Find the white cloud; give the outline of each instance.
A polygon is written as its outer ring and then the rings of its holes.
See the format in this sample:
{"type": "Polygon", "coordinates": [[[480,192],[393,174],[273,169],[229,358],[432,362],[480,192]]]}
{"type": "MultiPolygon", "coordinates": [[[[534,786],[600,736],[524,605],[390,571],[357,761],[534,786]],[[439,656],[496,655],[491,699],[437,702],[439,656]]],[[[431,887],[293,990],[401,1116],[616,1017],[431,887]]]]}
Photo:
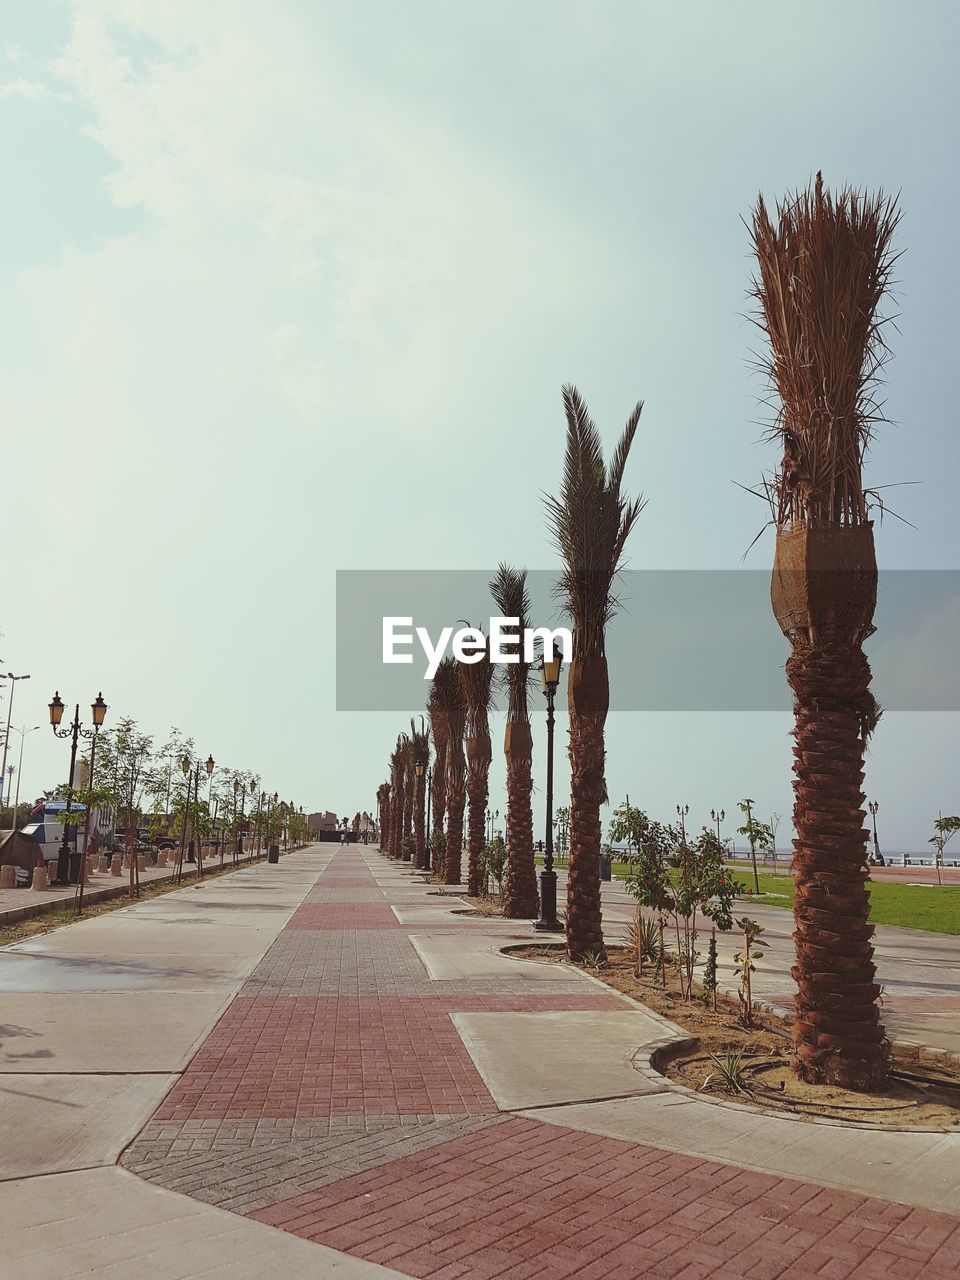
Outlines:
{"type": "Polygon", "coordinates": [[[41,103],[51,101],[70,101],[70,94],[54,90],[44,83],[20,78],[14,81],[0,82],[0,98],[15,98],[34,103],[41,103]]]}
{"type": "MultiPolygon", "coordinates": [[[[350,73],[323,40],[322,22],[305,31],[282,6],[243,6],[243,21],[224,21],[224,7],[173,3],[157,6],[81,3],[68,46],[55,69],[90,112],[88,130],[113,161],[108,193],[117,204],[143,210],[151,220],[142,253],[175,254],[207,288],[210,262],[231,259],[262,319],[261,355],[299,411],[315,411],[320,394],[372,398],[371,411],[380,412],[408,394],[442,396],[458,385],[460,362],[471,362],[507,309],[520,330],[572,309],[586,290],[595,296],[611,273],[599,268],[606,251],[561,209],[544,202],[522,173],[511,171],[500,157],[466,144],[444,121],[378,96],[376,85],[350,73]],[[380,376],[358,387],[356,373],[374,361],[380,376]],[[298,342],[285,339],[280,360],[274,335],[296,331],[298,342]],[[318,362],[329,366],[332,376],[318,376],[318,362]]],[[[236,313],[224,311],[219,319],[228,330],[236,313]]]]}

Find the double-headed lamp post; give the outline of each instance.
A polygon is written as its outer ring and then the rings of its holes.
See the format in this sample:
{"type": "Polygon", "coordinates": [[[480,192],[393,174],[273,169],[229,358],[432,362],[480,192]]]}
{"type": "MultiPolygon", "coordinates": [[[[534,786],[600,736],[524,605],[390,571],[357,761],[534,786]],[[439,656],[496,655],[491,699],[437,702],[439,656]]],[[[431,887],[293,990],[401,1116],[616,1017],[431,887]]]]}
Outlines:
{"type": "Polygon", "coordinates": [[[540,667],[544,695],[547,702],[547,765],[545,862],[540,874],[540,916],[533,927],[538,931],[560,932],[564,928],[557,918],[557,876],[553,868],[553,784],[554,710],[555,697],[560,681],[562,655],[553,649],[548,659],[545,651],[540,667]]]}
{"type": "Polygon", "coordinates": [[[722,809],[717,810],[711,809],[710,814],[711,818],[716,824],[717,843],[722,845],[720,830],[721,823],[725,820],[725,811],[722,809]]]}
{"type": "MultiPolygon", "coordinates": [[[[49,705],[50,725],[58,738],[71,738],[71,751],[68,784],[68,790],[65,812],[69,813],[72,808],[72,791],[74,783],[78,741],[80,737],[92,739],[102,726],[108,708],[100,692],[91,707],[92,729],[82,729],[79,717],[79,704],[76,704],[73,723],[68,727],[61,730],[60,726],[65,708],[57,690],[49,705]]],[[[56,884],[63,885],[78,882],[82,852],[75,846],[71,853],[69,839],[69,823],[64,822],[63,834],[58,858],[56,884]]],[[[94,783],[91,776],[90,787],[94,783]]]]}

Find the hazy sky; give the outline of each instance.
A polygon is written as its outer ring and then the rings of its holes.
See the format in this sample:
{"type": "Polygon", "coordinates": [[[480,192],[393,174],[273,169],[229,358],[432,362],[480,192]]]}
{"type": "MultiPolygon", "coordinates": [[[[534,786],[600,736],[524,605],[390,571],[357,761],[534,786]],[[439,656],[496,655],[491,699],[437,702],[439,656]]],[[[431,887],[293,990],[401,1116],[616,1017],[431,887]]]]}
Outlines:
{"type": "MultiPolygon", "coordinates": [[[[649,500],[629,547],[631,567],[738,568],[766,513],[733,482],[751,484],[774,459],[758,425],[761,384],[749,361],[758,336],[744,318],[751,265],[743,219],[759,189],[771,197],[813,175],[901,192],[899,323],[888,387],[891,418],[870,459],[870,482],[922,481],[886,496],[915,529],[888,518],[876,538],[882,567],[957,569],[955,389],[958,15],[953,3],[809,3],[803,9],[766,3],[322,2],[318,0],[2,0],[0,123],[5,198],[0,202],[4,535],[0,656],[34,678],[18,689],[14,722],[45,726],[29,739],[22,792],[31,795],[65,775],[65,750],[45,725],[52,690],[86,707],[101,688],[113,714],[131,714],[161,739],[174,723],[226,765],[252,768],[296,803],[348,813],[370,806],[402,717],[334,712],[334,576],[337,568],[493,568],[500,558],[542,569],[555,565],[538,495],[559,480],[563,440],[560,383],[576,381],[612,443],[637,398],[647,401],[627,477],[649,500]]],[[[608,785],[665,818],[683,800],[697,820],[750,794],[763,814],[790,812],[788,717],[620,714],[609,722],[608,785]]],[[[868,762],[867,789],[880,800],[885,844],[919,847],[937,810],[960,811],[955,715],[889,715],[880,724],[868,762]]],[[[745,562],[762,569],[773,555],[768,532],[745,562]]],[[[494,807],[503,808],[501,755],[495,752],[494,807]]]]}

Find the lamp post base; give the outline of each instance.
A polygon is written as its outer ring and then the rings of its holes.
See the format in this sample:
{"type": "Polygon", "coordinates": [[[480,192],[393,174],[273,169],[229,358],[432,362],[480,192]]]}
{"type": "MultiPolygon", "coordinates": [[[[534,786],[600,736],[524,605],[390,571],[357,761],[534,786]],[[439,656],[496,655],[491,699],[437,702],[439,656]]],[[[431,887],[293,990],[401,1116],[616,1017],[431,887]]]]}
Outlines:
{"type": "Polygon", "coordinates": [[[540,917],[534,924],[534,930],[541,932],[564,932],[564,926],[557,918],[557,875],[554,871],[541,870],[540,875],[540,917]]]}

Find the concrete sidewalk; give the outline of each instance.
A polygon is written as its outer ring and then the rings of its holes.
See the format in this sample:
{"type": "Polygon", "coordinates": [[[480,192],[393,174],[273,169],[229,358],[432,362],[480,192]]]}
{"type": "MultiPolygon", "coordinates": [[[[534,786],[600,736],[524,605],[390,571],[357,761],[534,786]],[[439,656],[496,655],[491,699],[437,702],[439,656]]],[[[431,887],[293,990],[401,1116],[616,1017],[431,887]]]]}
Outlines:
{"type": "Polygon", "coordinates": [[[500,948],[533,939],[529,924],[461,915],[466,905],[369,849],[315,847],[299,855],[0,951],[0,1000],[16,1035],[3,1041],[5,1081],[20,1097],[0,1152],[4,1255],[18,1280],[55,1276],[164,1277],[354,1275],[620,1280],[641,1276],[770,1280],[833,1277],[945,1280],[960,1268],[960,1135],[878,1132],[771,1117],[674,1093],[646,1064],[652,1047],[681,1032],[583,972],[505,957],[500,948]],[[14,1018],[6,1013],[10,998],[24,1002],[14,1018]]]}

